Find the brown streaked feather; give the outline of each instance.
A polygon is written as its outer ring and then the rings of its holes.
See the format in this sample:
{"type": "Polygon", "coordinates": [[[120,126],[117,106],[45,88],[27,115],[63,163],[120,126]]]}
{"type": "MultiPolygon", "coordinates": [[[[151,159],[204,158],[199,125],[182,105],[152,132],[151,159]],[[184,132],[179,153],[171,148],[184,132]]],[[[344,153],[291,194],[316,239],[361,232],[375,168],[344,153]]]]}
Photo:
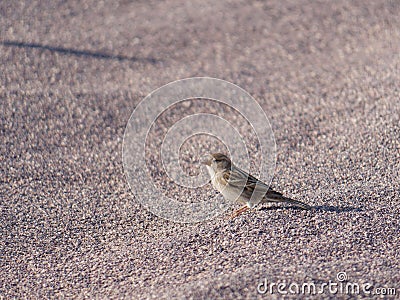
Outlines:
{"type": "Polygon", "coordinates": [[[236,167],[235,168],[234,172],[231,171],[227,172],[225,179],[229,182],[229,185],[238,189],[242,190],[242,197],[247,198],[245,199],[250,199],[253,194],[257,185],[257,190],[261,192],[266,194],[272,191],[267,185],[253,176],[236,167]]]}
{"type": "Polygon", "coordinates": [[[250,200],[257,186],[257,190],[259,194],[264,194],[261,203],[270,202],[284,202],[292,204],[300,207],[304,209],[310,209],[311,207],[303,202],[284,197],[282,193],[275,191],[264,183],[253,176],[234,166],[235,172],[230,171],[225,174],[224,179],[228,182],[230,186],[235,187],[239,190],[242,190],[241,195],[244,198],[250,200]]]}

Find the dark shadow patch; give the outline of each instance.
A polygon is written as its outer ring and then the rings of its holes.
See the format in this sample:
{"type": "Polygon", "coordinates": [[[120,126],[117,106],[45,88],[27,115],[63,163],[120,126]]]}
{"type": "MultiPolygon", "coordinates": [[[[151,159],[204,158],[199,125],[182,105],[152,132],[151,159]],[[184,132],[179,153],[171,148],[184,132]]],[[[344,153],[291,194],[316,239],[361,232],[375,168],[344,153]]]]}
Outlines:
{"type": "Polygon", "coordinates": [[[316,211],[320,211],[335,212],[339,213],[346,212],[361,212],[363,209],[359,207],[345,206],[341,207],[335,206],[330,206],[324,205],[322,206],[314,206],[312,209],[316,211]]]}
{"type": "Polygon", "coordinates": [[[28,43],[13,41],[2,41],[0,44],[5,46],[12,47],[27,48],[44,50],[48,50],[54,52],[56,52],[67,55],[71,55],[83,57],[89,57],[101,59],[105,59],[123,61],[140,62],[145,63],[156,64],[162,61],[154,58],[145,58],[131,57],[120,55],[109,54],[101,52],[90,51],[86,50],[80,50],[69,48],[60,47],[54,46],[44,45],[36,43],[28,43]]]}
{"type": "MultiPolygon", "coordinates": [[[[332,206],[327,206],[323,205],[325,206],[312,206],[310,211],[333,212],[339,213],[346,212],[359,212],[363,210],[362,208],[356,207],[346,206],[342,207],[332,206]]],[[[270,207],[263,207],[258,210],[263,211],[269,211],[285,209],[299,210],[300,211],[304,210],[304,209],[294,206],[272,206],[270,207]]]]}

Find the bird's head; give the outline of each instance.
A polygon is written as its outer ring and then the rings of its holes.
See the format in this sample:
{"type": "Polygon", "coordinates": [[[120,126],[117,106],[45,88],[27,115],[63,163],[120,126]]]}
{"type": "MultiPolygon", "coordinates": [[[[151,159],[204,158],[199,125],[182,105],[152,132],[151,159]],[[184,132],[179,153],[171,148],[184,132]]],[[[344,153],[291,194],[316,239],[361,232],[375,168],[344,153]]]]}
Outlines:
{"type": "Polygon", "coordinates": [[[208,169],[212,169],[215,173],[226,170],[230,170],[232,165],[231,161],[227,155],[220,153],[213,153],[213,154],[206,155],[202,161],[203,164],[206,165],[208,169]]]}

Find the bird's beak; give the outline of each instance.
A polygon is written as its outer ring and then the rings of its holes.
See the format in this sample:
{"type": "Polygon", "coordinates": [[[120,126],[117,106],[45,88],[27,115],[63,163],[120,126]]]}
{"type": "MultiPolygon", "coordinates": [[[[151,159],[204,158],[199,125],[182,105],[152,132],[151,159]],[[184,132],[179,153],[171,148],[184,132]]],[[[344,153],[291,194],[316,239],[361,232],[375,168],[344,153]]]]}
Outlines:
{"type": "Polygon", "coordinates": [[[209,166],[211,165],[212,158],[211,155],[206,155],[208,156],[204,156],[201,161],[202,164],[209,166]]]}

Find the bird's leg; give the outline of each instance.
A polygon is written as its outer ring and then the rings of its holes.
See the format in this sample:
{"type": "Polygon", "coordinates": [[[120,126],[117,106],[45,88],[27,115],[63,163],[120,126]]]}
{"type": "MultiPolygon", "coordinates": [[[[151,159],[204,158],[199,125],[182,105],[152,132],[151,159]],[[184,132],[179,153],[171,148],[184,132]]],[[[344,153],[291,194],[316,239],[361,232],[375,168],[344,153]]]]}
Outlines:
{"type": "Polygon", "coordinates": [[[250,208],[246,205],[244,205],[244,206],[233,212],[229,218],[231,220],[235,218],[249,209],[250,208]]]}

